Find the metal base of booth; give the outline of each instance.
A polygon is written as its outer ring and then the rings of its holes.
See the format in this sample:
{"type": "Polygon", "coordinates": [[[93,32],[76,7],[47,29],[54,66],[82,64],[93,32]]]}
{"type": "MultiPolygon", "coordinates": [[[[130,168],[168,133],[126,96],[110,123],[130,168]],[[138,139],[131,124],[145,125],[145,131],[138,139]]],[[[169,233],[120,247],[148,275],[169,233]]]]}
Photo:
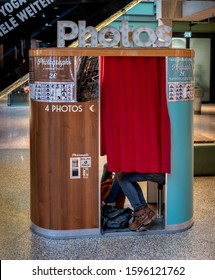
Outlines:
{"type": "Polygon", "coordinates": [[[127,236],[138,236],[145,235],[162,234],[175,233],[182,232],[191,228],[194,222],[192,219],[184,223],[175,225],[169,225],[165,226],[164,218],[157,218],[146,230],[138,232],[139,231],[131,231],[127,228],[118,230],[112,230],[108,229],[104,230],[100,230],[99,228],[92,229],[70,230],[55,230],[45,229],[33,224],[31,226],[32,231],[39,235],[47,238],[56,239],[67,239],[78,238],[107,237],[127,236]]]}
{"type": "Polygon", "coordinates": [[[32,223],[31,228],[33,232],[38,234],[39,235],[47,238],[58,239],[66,239],[87,237],[98,236],[101,234],[99,228],[91,229],[70,230],[55,230],[45,229],[38,226],[32,223]]]}
{"type": "Polygon", "coordinates": [[[192,227],[193,223],[193,219],[190,220],[184,223],[177,225],[165,226],[164,218],[160,218],[160,219],[157,218],[146,230],[138,232],[139,231],[131,231],[126,228],[127,229],[122,229],[117,231],[111,230],[107,230],[102,232],[103,236],[107,237],[108,236],[116,236],[120,234],[120,236],[134,236],[161,234],[167,234],[172,233],[172,234],[185,231],[192,227]]]}

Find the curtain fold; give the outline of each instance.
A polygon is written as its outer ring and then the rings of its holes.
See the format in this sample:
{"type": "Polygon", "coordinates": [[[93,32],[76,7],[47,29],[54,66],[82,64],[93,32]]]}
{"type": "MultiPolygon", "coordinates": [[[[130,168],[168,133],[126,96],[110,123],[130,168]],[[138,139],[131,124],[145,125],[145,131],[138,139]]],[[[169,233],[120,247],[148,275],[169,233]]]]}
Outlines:
{"type": "Polygon", "coordinates": [[[159,172],[166,173],[170,173],[170,151],[171,147],[170,138],[170,122],[168,112],[166,96],[166,81],[165,58],[161,57],[100,57],[100,73],[101,119],[101,155],[107,155],[108,169],[114,172],[132,172],[155,173],[159,172]]]}

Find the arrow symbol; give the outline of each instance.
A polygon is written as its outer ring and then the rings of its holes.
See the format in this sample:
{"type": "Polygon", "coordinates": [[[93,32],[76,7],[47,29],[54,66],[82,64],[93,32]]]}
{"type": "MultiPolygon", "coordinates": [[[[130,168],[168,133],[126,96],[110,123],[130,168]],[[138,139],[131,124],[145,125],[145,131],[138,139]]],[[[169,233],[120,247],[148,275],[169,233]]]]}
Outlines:
{"type": "Polygon", "coordinates": [[[94,105],[91,105],[89,109],[90,109],[91,112],[94,112],[94,105]]]}

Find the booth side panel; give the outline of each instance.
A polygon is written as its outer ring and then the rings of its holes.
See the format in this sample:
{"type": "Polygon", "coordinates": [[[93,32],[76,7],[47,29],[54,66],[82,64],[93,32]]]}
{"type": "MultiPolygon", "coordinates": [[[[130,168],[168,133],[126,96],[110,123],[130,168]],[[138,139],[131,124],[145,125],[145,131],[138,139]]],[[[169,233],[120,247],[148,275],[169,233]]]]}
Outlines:
{"type": "Polygon", "coordinates": [[[69,103],[70,105],[63,103],[36,102],[32,101],[31,106],[30,157],[31,155],[31,219],[33,223],[41,228],[59,230],[87,229],[99,227],[98,174],[98,102],[74,103],[69,103]]]}
{"type": "Polygon", "coordinates": [[[171,122],[171,173],[167,177],[167,191],[166,224],[167,228],[176,225],[180,228],[180,225],[191,221],[193,216],[193,101],[186,101],[184,102],[169,102],[169,111],[171,122]]]}

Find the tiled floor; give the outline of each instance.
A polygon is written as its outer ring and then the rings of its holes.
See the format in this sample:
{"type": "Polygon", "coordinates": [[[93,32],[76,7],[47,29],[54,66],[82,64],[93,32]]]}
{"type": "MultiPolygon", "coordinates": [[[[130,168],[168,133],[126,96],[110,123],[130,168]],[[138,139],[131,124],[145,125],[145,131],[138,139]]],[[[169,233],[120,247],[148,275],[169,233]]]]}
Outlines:
{"type": "MultiPolygon", "coordinates": [[[[26,260],[30,259],[34,260],[39,259],[102,259],[173,259],[202,259],[215,260],[215,240],[214,236],[215,228],[215,221],[214,217],[215,209],[215,177],[194,177],[194,224],[190,229],[183,232],[171,234],[155,234],[139,236],[123,236],[119,235],[111,237],[103,236],[88,238],[83,238],[59,240],[45,238],[33,233],[30,229],[29,208],[29,191],[30,187],[29,160],[29,107],[8,107],[4,98],[0,102],[0,216],[0,259],[26,260]]],[[[215,139],[215,106],[203,105],[202,115],[194,115],[194,134],[203,135],[215,139]]]]}
{"type": "Polygon", "coordinates": [[[215,141],[215,105],[213,104],[203,104],[202,107],[201,114],[195,114],[194,117],[194,140],[199,136],[203,136],[215,141]]]}

